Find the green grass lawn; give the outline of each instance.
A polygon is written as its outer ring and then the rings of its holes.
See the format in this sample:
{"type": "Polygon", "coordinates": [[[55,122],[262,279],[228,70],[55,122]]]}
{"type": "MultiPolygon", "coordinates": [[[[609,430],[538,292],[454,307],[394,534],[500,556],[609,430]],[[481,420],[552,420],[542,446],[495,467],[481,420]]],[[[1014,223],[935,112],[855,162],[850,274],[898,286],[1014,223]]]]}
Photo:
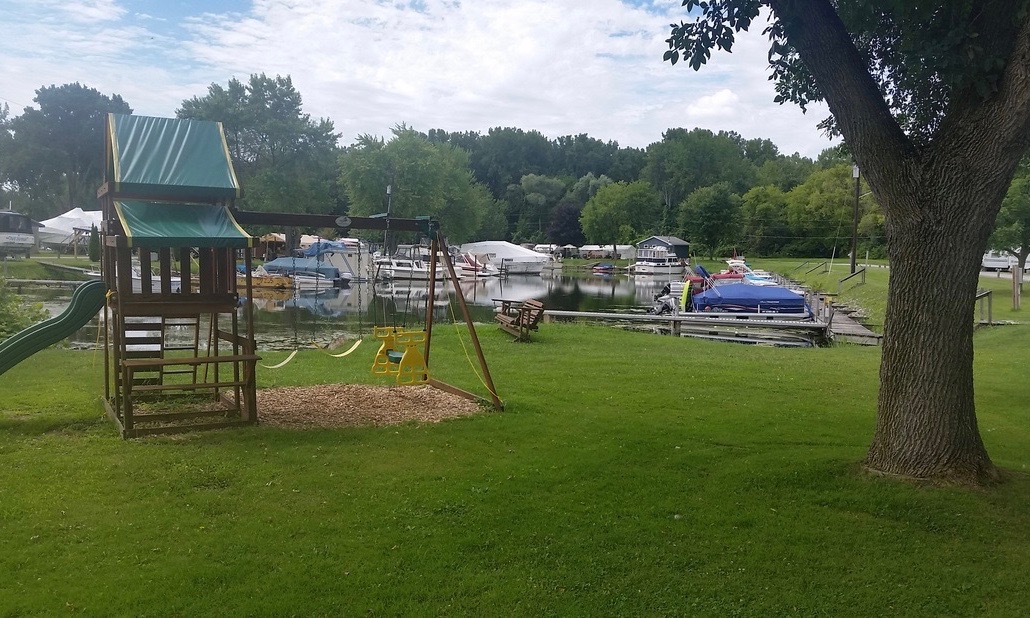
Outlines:
{"type": "MultiPolygon", "coordinates": [[[[479,330],[506,411],[432,425],[297,431],[263,427],[123,441],[101,411],[102,353],[46,350],[0,378],[0,616],[89,612],[104,615],[257,615],[450,614],[483,615],[967,615],[1020,616],[1030,604],[1027,577],[1030,567],[1030,413],[1025,405],[1030,326],[982,328],[976,335],[976,388],[981,432],[995,462],[1007,470],[1007,482],[989,491],[918,487],[863,475],[858,468],[873,429],[879,353],[877,348],[776,349],[655,336],[595,326],[546,324],[531,344],[516,344],[491,325],[479,330]]],[[[259,370],[260,386],[370,381],[371,345],[341,360],[310,350],[279,371],[259,370]]],[[[439,325],[434,336],[433,372],[442,379],[481,393],[450,325],[439,325]]],[[[286,353],[268,353],[265,362],[280,361],[286,353]]]]}
{"type": "Polygon", "coordinates": [[[55,268],[48,268],[46,264],[54,264],[64,266],[69,266],[82,269],[99,268],[99,263],[90,261],[86,256],[75,257],[70,255],[63,255],[59,257],[52,252],[36,255],[29,259],[9,259],[5,261],[0,261],[0,278],[50,280],[75,280],[84,278],[78,274],[55,268]]]}

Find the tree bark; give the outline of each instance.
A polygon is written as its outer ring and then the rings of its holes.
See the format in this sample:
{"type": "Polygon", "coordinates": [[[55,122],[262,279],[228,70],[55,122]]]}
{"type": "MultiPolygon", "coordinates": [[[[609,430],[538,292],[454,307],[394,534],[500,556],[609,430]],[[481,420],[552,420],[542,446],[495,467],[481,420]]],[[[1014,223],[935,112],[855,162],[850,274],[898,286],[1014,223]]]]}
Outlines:
{"type": "Polygon", "coordinates": [[[997,210],[970,208],[980,199],[952,179],[941,177],[929,170],[925,175],[927,203],[911,205],[929,216],[888,221],[887,232],[891,271],[884,331],[876,429],[865,463],[868,468],[888,474],[925,479],[937,479],[977,485],[994,481],[998,476],[978,433],[974,401],[973,368],[973,338],[974,298],[978,282],[980,257],[997,210]]]}
{"type": "Polygon", "coordinates": [[[865,463],[872,470],[899,476],[974,484],[990,483],[998,474],[986,451],[977,428],[973,383],[973,313],[980,262],[1005,193],[1030,135],[1030,22],[1024,21],[997,94],[984,101],[953,103],[932,143],[922,149],[913,144],[899,127],[830,2],[826,0],[768,0],[789,39],[816,80],[845,139],[884,210],[891,271],[880,374],[876,429],[865,463]]]}

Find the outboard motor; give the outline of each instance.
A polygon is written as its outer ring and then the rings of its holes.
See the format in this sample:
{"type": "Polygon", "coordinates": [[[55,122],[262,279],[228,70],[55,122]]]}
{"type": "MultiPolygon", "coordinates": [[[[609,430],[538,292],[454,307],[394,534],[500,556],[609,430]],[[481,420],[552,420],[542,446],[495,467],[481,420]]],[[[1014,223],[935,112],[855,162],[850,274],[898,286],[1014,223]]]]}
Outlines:
{"type": "Polygon", "coordinates": [[[655,315],[665,315],[675,313],[677,301],[671,294],[671,286],[667,283],[660,292],[654,296],[655,305],[648,310],[648,314],[655,315]]]}

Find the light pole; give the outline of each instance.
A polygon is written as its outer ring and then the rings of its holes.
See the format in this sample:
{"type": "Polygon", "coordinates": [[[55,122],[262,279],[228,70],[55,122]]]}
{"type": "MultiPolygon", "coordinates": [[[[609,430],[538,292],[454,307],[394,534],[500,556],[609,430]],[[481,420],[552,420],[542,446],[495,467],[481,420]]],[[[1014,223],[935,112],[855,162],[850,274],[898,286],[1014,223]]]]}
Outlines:
{"type": "Polygon", "coordinates": [[[386,228],[384,229],[383,252],[383,257],[390,255],[388,243],[389,243],[389,229],[392,200],[392,185],[387,184],[386,191],[388,202],[386,212],[386,228]]]}
{"type": "Polygon", "coordinates": [[[860,170],[856,163],[853,167],[853,177],[855,180],[855,194],[851,244],[850,273],[853,274],[857,271],[857,235],[859,220],[860,177],[860,170]]]}

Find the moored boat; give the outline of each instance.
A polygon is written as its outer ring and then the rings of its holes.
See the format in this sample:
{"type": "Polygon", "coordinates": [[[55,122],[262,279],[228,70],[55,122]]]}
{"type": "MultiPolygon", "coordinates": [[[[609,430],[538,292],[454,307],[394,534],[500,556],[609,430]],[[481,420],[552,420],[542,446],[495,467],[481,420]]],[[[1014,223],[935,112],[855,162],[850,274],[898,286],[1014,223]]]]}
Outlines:
{"type": "Polygon", "coordinates": [[[786,288],[778,286],[758,286],[745,283],[733,283],[724,285],[713,286],[708,289],[690,296],[691,310],[700,313],[722,312],[737,313],[756,313],[806,314],[811,317],[812,312],[806,303],[804,297],[786,288]]]}
{"type": "Polygon", "coordinates": [[[539,275],[550,260],[550,256],[504,241],[483,241],[479,242],[463,244],[460,248],[463,253],[467,252],[486,257],[493,266],[503,273],[510,274],[532,274],[539,275]]]}
{"type": "Polygon", "coordinates": [[[684,260],[664,247],[658,246],[638,247],[637,260],[628,268],[633,275],[678,274],[683,273],[686,265],[684,260]]]}
{"type": "MultiPolygon", "coordinates": [[[[377,278],[381,279],[429,281],[430,277],[430,264],[421,260],[405,258],[389,257],[382,257],[374,260],[374,273],[377,278]]],[[[437,264],[435,275],[437,282],[448,278],[447,267],[442,264],[437,264]]]]}

